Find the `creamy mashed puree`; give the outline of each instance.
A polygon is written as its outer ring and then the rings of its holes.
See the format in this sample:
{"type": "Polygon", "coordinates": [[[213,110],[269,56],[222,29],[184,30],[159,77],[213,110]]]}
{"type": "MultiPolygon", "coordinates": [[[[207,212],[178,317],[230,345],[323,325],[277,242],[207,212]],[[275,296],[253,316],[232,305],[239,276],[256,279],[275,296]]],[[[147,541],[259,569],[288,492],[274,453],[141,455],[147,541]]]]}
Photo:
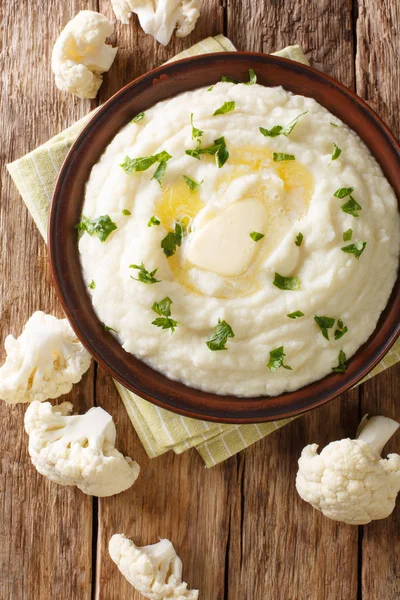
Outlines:
{"type": "Polygon", "coordinates": [[[172,379],[203,390],[240,396],[273,395],[299,388],[337,369],[345,371],[346,363],[373,331],[394,285],[398,265],[399,243],[399,217],[395,195],[374,158],[356,134],[314,100],[289,93],[285,89],[219,82],[210,90],[203,88],[160,103],[127,125],[115,137],[92,170],[87,186],[83,212],[86,218],[79,244],[84,275],[96,312],[104,324],[115,331],[124,349],[172,379]]]}

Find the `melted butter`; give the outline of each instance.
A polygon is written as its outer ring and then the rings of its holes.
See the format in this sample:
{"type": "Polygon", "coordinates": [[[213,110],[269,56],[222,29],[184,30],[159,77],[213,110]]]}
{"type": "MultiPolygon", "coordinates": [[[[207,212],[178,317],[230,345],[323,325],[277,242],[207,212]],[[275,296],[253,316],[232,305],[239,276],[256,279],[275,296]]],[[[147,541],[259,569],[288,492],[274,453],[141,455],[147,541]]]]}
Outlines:
{"type": "MultiPolygon", "coordinates": [[[[234,297],[248,295],[261,287],[257,274],[266,258],[273,252],[295,221],[299,220],[306,214],[314,189],[314,180],[308,169],[297,161],[273,162],[273,152],[268,149],[255,146],[247,146],[230,150],[230,158],[219,174],[216,183],[216,196],[222,198],[240,177],[253,174],[260,175],[259,184],[246,194],[246,198],[252,198],[263,203],[266,215],[266,225],[262,224],[265,229],[253,228],[266,236],[257,243],[257,254],[253,256],[253,260],[248,262],[244,271],[235,275],[232,268],[229,275],[224,274],[224,285],[211,294],[215,297],[234,297]],[[277,175],[280,179],[281,190],[268,179],[268,173],[272,176],[277,175]],[[266,179],[261,176],[266,173],[266,179]]],[[[156,215],[168,231],[174,231],[175,222],[181,222],[187,228],[201,211],[199,218],[202,228],[221,216],[222,208],[206,206],[200,199],[200,187],[192,192],[182,178],[166,188],[156,206],[156,215]]],[[[193,272],[194,265],[183,250],[184,243],[179,251],[168,260],[174,279],[193,293],[204,293],[198,288],[193,272]]],[[[203,271],[207,274],[207,269],[203,266],[203,271]]]]}

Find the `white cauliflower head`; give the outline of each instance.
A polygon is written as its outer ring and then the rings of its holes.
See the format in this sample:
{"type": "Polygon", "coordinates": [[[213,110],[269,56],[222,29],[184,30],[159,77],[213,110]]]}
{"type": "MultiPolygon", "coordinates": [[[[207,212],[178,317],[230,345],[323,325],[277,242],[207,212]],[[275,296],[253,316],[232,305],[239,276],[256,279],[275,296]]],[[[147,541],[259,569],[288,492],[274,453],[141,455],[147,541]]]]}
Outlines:
{"type": "Polygon", "coordinates": [[[56,483],[63,485],[75,485],[86,494],[103,497],[117,494],[131,487],[137,478],[140,470],[139,465],[115,449],[116,431],[111,415],[99,407],[93,408],[83,415],[72,415],[73,407],[68,401],[54,407],[49,403],[33,402],[28,408],[25,415],[25,429],[29,436],[29,452],[33,464],[40,473],[56,483]]]}
{"type": "Polygon", "coordinates": [[[355,525],[367,524],[373,520],[387,518],[394,509],[397,495],[400,490],[400,455],[391,453],[386,460],[380,456],[383,447],[400,425],[396,421],[380,416],[362,422],[363,427],[357,439],[344,439],[330,443],[318,454],[318,444],[312,444],[305,447],[299,460],[299,468],[296,480],[296,488],[302,499],[308,502],[327,517],[334,520],[355,525]]]}
{"type": "Polygon", "coordinates": [[[5,339],[6,361],[0,369],[0,398],[10,403],[30,402],[56,398],[69,392],[74,384],[80,381],[84,373],[88,370],[91,360],[90,355],[79,341],[66,319],[59,319],[38,310],[30,318],[26,324],[19,338],[15,339],[11,334],[5,339]]]}
{"type": "Polygon", "coordinates": [[[200,14],[200,0],[111,0],[114,12],[116,16],[122,23],[127,24],[132,13],[136,13],[139,19],[140,24],[146,34],[150,34],[159,42],[164,45],[168,44],[175,29],[177,37],[184,37],[190,34],[195,27],[198,18],[200,14]]]}
{"type": "Polygon", "coordinates": [[[106,44],[104,40],[113,34],[114,26],[105,16],[93,11],[85,10],[79,12],[66,26],[55,43],[52,54],[52,68],[58,89],[70,92],[81,98],[95,98],[102,83],[102,73],[109,70],[115,58],[118,49],[106,44]]]}
{"type": "Polygon", "coordinates": [[[182,582],[182,563],[170,541],[165,538],[152,545],[137,548],[133,542],[121,534],[114,534],[109,543],[109,554],[121,572],[133,587],[150,600],[198,600],[198,590],[187,590],[187,583],[182,582]]]}

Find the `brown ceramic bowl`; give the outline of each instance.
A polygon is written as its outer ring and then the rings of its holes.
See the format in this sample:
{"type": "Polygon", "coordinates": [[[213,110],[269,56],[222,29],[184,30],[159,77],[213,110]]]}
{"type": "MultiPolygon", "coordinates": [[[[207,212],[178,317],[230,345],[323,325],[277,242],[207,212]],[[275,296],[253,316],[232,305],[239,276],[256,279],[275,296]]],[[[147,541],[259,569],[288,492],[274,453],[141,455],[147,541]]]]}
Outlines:
{"type": "Polygon", "coordinates": [[[94,311],[82,277],[77,242],[77,234],[73,226],[79,222],[83,203],[85,185],[92,167],[119,130],[136,114],[163,100],[185,91],[215,83],[225,74],[239,80],[247,80],[249,67],[255,70],[259,83],[268,86],[280,85],[294,93],[312,97],[355,131],[369,148],[378,161],[400,200],[400,147],[380,118],[355,94],[334,80],[316,70],[295,62],[269,55],[233,52],[199,56],[166,65],[140,77],[119,91],[98,110],[74,143],[62,167],[53,196],[49,230],[49,248],[56,289],[66,314],[79,338],[96,360],[117,380],[129,389],[155,404],[186,416],[227,423],[245,423],[269,421],[296,415],[325,403],[352,387],[359,381],[380,361],[399,335],[400,293],[399,277],[374,333],[350,360],[345,374],[332,374],[294,392],[272,397],[239,398],[234,396],[222,396],[197,390],[171,380],[147,366],[124,350],[113,336],[105,331],[94,311]]]}

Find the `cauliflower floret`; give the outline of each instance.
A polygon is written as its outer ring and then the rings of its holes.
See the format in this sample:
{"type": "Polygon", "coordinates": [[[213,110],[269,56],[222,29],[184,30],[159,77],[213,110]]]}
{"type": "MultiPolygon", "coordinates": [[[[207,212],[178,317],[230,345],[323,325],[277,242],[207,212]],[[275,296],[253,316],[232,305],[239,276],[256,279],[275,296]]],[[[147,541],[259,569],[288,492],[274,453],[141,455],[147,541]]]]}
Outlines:
{"type": "Polygon", "coordinates": [[[302,499],[306,501],[329,518],[349,524],[357,525],[366,524],[373,520],[387,518],[394,509],[397,495],[400,490],[400,455],[391,453],[387,459],[382,459],[380,455],[384,445],[399,427],[399,423],[384,417],[372,417],[364,426],[356,440],[344,439],[333,442],[326,446],[318,456],[317,452],[318,444],[311,444],[305,447],[301,454],[296,481],[296,488],[302,499]]]}
{"type": "Polygon", "coordinates": [[[72,415],[73,407],[68,401],[54,407],[49,403],[33,402],[28,408],[25,415],[25,429],[29,436],[29,452],[33,464],[40,473],[54,482],[63,485],[75,485],[86,494],[103,497],[117,494],[131,487],[137,478],[140,470],[139,465],[130,458],[124,456],[115,449],[116,431],[111,415],[99,407],[93,408],[83,415],[72,415]]]}
{"type": "Polygon", "coordinates": [[[113,34],[114,26],[105,16],[93,11],[85,10],[79,12],[66,26],[55,43],[52,54],[52,68],[58,89],[70,92],[81,98],[95,98],[103,79],[101,74],[109,70],[115,58],[118,49],[106,44],[104,40],[113,34]]]}
{"type": "Polygon", "coordinates": [[[199,590],[187,590],[187,583],[182,582],[182,563],[170,541],[165,538],[152,545],[137,548],[133,542],[121,534],[114,534],[109,543],[109,554],[121,572],[133,587],[144,595],[148,600],[198,600],[199,590]]]}
{"type": "Polygon", "coordinates": [[[146,34],[150,34],[159,42],[164,45],[168,45],[175,28],[177,37],[184,37],[190,34],[194,29],[200,14],[200,0],[111,0],[114,12],[116,16],[122,23],[127,24],[132,13],[136,13],[139,19],[140,24],[146,34]]]}
{"type": "Polygon", "coordinates": [[[6,360],[0,371],[0,398],[9,403],[43,401],[49,398],[53,399],[69,392],[74,384],[80,381],[84,373],[88,370],[91,360],[90,355],[79,341],[66,319],[59,319],[38,310],[28,320],[20,337],[16,339],[10,334],[5,340],[6,360]]]}

